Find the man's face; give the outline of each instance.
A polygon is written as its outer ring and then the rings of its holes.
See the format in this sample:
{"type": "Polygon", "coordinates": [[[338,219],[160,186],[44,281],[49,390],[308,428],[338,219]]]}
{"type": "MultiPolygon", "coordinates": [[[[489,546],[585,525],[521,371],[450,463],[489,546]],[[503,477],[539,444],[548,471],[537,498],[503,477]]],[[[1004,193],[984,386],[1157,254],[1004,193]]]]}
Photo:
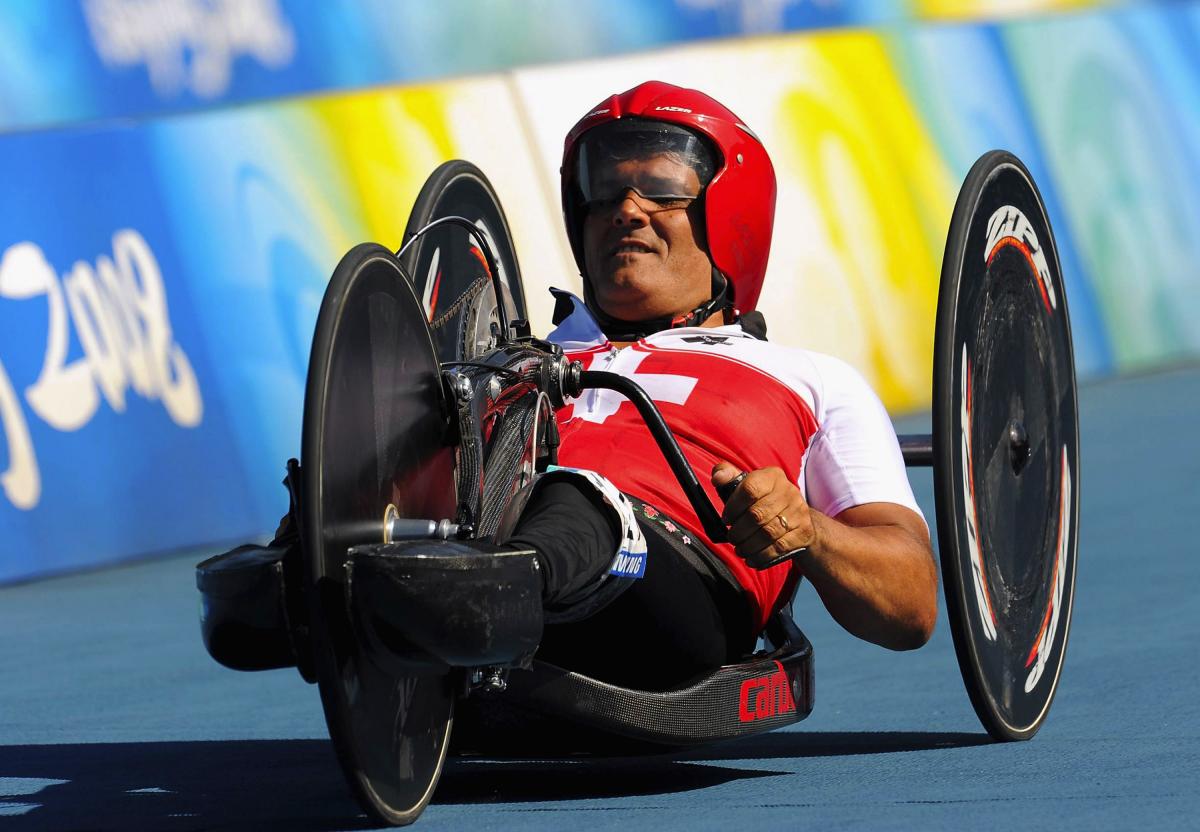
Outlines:
{"type": "Polygon", "coordinates": [[[702,204],[698,201],[685,208],[666,208],[621,186],[636,188],[643,193],[699,195],[701,185],[694,169],[666,154],[614,163],[602,176],[609,179],[608,192],[620,195],[608,202],[592,204],[584,223],[583,239],[586,271],[594,297],[604,312],[619,319],[633,321],[688,313],[711,297],[711,263],[704,249],[702,204]]]}

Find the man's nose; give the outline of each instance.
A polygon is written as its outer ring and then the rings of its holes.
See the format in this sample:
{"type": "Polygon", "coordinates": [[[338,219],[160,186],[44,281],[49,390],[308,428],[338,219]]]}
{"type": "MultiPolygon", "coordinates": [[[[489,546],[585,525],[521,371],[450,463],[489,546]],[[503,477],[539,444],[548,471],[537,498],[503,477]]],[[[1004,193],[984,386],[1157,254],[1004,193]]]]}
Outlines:
{"type": "Polygon", "coordinates": [[[646,212],[636,197],[636,193],[632,188],[628,188],[618,200],[613,213],[613,224],[622,225],[628,224],[635,225],[643,225],[649,220],[646,212]]]}

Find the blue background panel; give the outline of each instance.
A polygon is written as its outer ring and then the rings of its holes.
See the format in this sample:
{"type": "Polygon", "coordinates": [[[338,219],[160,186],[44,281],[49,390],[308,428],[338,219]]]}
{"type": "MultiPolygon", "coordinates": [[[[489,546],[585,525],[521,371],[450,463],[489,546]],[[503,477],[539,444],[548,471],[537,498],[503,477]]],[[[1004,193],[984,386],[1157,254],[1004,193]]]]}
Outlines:
{"type": "Polygon", "coordinates": [[[0,164],[0,214],[7,218],[0,239],[4,273],[0,277],[0,359],[16,406],[5,411],[4,443],[0,443],[0,470],[13,476],[14,454],[26,461],[31,450],[40,484],[36,511],[20,510],[18,497],[0,500],[0,527],[5,541],[0,580],[174,548],[216,532],[218,538],[252,532],[241,471],[236,462],[223,400],[198,327],[197,301],[184,281],[173,236],[168,232],[146,145],[135,131],[83,132],[64,134],[31,134],[9,137],[0,164]]]}

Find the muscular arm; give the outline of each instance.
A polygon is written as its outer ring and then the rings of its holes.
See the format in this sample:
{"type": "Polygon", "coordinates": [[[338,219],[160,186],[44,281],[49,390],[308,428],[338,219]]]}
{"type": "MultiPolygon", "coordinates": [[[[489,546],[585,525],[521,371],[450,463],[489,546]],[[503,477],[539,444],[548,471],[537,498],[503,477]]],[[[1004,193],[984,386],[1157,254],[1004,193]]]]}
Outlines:
{"type": "Polygon", "coordinates": [[[915,649],[928,641],[935,625],[937,601],[937,573],[928,534],[922,521],[911,509],[891,503],[871,503],[849,508],[832,519],[810,508],[809,513],[815,534],[808,553],[799,565],[836,621],[854,635],[894,650],[915,649]]]}
{"type": "MultiPolygon", "coordinates": [[[[918,648],[930,638],[936,618],[937,574],[928,533],[919,515],[904,506],[880,502],[858,505],[830,517],[808,507],[798,487],[777,467],[750,472],[728,500],[722,517],[730,526],[730,540],[750,565],[763,569],[784,553],[802,547],[809,548],[798,564],[835,620],[851,634],[894,650],[918,648]]],[[[712,482],[717,486],[731,481],[740,473],[732,465],[722,464],[713,469],[712,482]]]]}

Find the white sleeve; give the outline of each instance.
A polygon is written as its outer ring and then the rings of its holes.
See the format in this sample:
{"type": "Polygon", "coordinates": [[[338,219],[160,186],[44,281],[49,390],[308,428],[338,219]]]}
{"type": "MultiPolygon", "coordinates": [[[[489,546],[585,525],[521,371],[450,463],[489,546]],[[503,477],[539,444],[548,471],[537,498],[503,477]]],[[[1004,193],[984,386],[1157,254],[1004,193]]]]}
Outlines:
{"type": "Polygon", "coordinates": [[[882,403],[863,377],[848,364],[827,356],[813,355],[823,383],[820,423],[805,456],[803,475],[807,500],[812,507],[829,516],[835,516],[850,507],[873,502],[887,502],[906,506],[924,518],[912,492],[894,428],[882,403]]]}

